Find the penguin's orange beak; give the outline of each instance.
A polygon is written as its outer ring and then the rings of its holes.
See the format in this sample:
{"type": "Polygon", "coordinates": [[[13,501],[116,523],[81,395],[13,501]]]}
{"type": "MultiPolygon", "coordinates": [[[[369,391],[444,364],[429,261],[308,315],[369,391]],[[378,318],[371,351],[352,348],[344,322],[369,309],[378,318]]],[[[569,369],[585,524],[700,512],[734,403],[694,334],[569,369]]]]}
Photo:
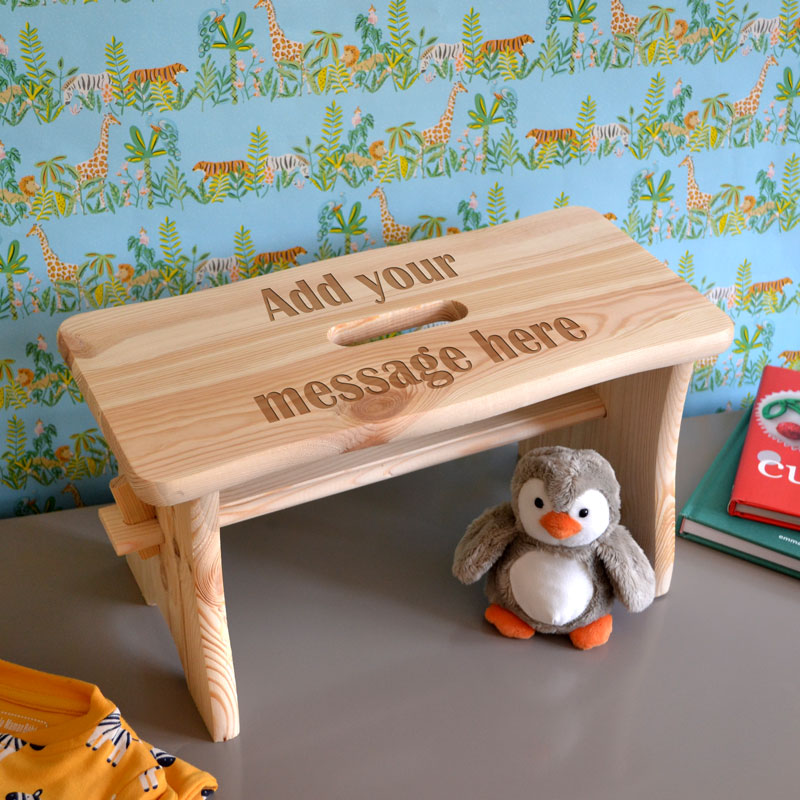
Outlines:
{"type": "Polygon", "coordinates": [[[540,523],[550,535],[557,539],[561,540],[566,539],[576,534],[582,530],[582,525],[577,521],[570,517],[567,513],[550,511],[540,518],[540,523]]]}

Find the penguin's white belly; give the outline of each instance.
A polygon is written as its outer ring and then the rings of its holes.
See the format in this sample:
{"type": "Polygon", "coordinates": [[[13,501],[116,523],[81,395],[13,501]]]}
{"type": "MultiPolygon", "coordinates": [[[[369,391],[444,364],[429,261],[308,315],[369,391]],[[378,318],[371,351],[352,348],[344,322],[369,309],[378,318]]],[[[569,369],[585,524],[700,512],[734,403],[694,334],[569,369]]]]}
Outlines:
{"type": "Polygon", "coordinates": [[[564,625],[580,616],[586,609],[593,595],[594,587],[589,572],[579,561],[538,550],[533,550],[524,554],[511,565],[509,572],[511,588],[516,603],[533,619],[551,625],[564,625]]]}

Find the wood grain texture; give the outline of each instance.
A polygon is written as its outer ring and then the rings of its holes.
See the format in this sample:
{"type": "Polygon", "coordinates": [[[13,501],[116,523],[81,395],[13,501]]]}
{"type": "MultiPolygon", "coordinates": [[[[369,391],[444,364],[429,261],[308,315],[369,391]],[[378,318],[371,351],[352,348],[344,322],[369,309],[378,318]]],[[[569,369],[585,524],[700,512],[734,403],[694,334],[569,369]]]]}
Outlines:
{"type": "Polygon", "coordinates": [[[681,418],[692,365],[688,363],[627,376],[593,387],[608,408],[606,418],[579,424],[566,429],[532,438],[520,444],[521,454],[534,447],[554,445],[595,449],[611,463],[621,487],[621,520],[644,550],[653,565],[656,575],[656,595],[660,596],[668,591],[674,562],[675,518],[675,467],[681,418]]]}
{"type": "MultiPolygon", "coordinates": [[[[112,479],[109,483],[109,487],[115,500],[123,521],[128,525],[132,525],[150,520],[155,520],[156,514],[154,506],[143,502],[135,494],[125,476],[120,474],[112,479]]],[[[163,539],[163,535],[158,538],[153,537],[153,545],[144,546],[139,550],[139,554],[142,559],[154,558],[159,552],[159,547],[163,539]]],[[[127,554],[131,551],[125,549],[124,553],[115,547],[117,555],[127,554]]],[[[105,532],[109,532],[108,527],[105,532]]]]}
{"type": "Polygon", "coordinates": [[[145,603],[150,606],[158,606],[166,618],[167,614],[164,610],[168,605],[168,597],[161,571],[161,564],[160,553],[145,559],[138,553],[133,553],[125,556],[127,563],[142,594],[145,603]]]}
{"type": "Polygon", "coordinates": [[[687,362],[725,350],[733,330],[729,318],[603,217],[590,209],[570,207],[479,231],[356,254],[184,296],[72,316],[59,329],[59,347],[138,497],[154,505],[169,505],[252,481],[265,475],[375,445],[419,437],[492,417],[591,385],[633,373],[687,362]],[[329,386],[330,379],[368,367],[380,370],[393,359],[408,362],[421,346],[438,356],[442,347],[458,348],[471,362],[468,371],[449,370],[455,379],[438,389],[421,382],[371,395],[349,402],[332,392],[314,395],[314,380],[329,386]],[[418,320],[420,306],[454,309],[466,307],[466,315],[444,325],[355,346],[335,345],[336,331],[375,331],[371,318],[418,320]],[[295,386],[310,411],[270,422],[255,398],[295,386]],[[508,335],[516,329],[518,356],[494,359],[475,336],[508,335]],[[559,317],[574,321],[586,338],[552,335],[552,345],[531,333],[531,326],[554,323],[559,317]],[[425,260],[439,256],[455,277],[440,269],[440,279],[424,283],[414,277],[425,260]],[[287,302],[295,291],[295,306],[308,305],[304,312],[268,309],[265,292],[287,302]],[[301,299],[303,280],[317,301],[301,299]],[[369,286],[370,279],[384,292],[383,297],[369,286]],[[332,291],[334,279],[345,295],[332,291]]]}
{"type": "Polygon", "coordinates": [[[166,538],[159,557],[166,594],[166,604],[162,608],[182,661],[188,686],[200,713],[214,741],[223,741],[239,735],[239,723],[237,693],[227,622],[222,573],[218,517],[219,497],[216,492],[201,498],[175,506],[157,508],[157,517],[166,538]]]}
{"type": "Polygon", "coordinates": [[[121,556],[147,549],[150,556],[157,554],[159,545],[165,540],[157,519],[153,519],[131,524],[125,522],[121,511],[117,505],[110,505],[98,508],[98,515],[117,555],[121,556]],[[155,545],[155,554],[151,551],[155,545]]]}
{"type": "Polygon", "coordinates": [[[109,481],[109,488],[119,508],[121,516],[125,523],[132,524],[143,522],[156,518],[155,506],[142,502],[136,495],[124,475],[120,474],[109,481]]]}
{"type": "Polygon", "coordinates": [[[220,495],[220,522],[223,526],[343,491],[537,435],[549,430],[604,416],[606,409],[596,392],[585,389],[482,421],[411,440],[396,441],[295,468],[229,489],[220,495]]]}

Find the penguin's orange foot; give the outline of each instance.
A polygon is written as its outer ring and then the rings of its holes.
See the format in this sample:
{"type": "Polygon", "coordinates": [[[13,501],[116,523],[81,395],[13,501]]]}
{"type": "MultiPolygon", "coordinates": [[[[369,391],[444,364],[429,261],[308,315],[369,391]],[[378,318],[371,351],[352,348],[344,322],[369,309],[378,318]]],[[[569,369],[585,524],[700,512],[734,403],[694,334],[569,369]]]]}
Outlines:
{"type": "Polygon", "coordinates": [[[486,610],[484,615],[486,620],[496,627],[499,632],[506,637],[520,639],[530,639],[536,631],[530,626],[511,612],[503,608],[496,604],[492,604],[486,610]]]}
{"type": "Polygon", "coordinates": [[[612,630],[612,616],[608,614],[591,623],[572,631],[569,636],[572,643],[577,649],[586,650],[605,644],[610,637],[612,630]]]}

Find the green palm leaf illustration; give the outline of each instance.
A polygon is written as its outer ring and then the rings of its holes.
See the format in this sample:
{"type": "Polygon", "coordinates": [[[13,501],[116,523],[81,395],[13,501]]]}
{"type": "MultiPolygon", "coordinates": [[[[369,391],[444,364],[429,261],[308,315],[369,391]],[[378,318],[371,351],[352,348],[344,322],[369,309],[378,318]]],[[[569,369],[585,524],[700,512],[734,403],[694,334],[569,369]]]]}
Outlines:
{"type": "Polygon", "coordinates": [[[145,150],[146,148],[142,135],[139,129],[135,126],[131,126],[130,131],[131,138],[134,142],[141,150],[145,150]]]}
{"type": "Polygon", "coordinates": [[[778,81],[777,85],[780,95],[775,99],[784,100],[788,99],[789,95],[797,92],[800,88],[800,84],[797,86],[794,85],[793,75],[790,67],[786,67],[784,71],[783,82],[778,81]]]}

